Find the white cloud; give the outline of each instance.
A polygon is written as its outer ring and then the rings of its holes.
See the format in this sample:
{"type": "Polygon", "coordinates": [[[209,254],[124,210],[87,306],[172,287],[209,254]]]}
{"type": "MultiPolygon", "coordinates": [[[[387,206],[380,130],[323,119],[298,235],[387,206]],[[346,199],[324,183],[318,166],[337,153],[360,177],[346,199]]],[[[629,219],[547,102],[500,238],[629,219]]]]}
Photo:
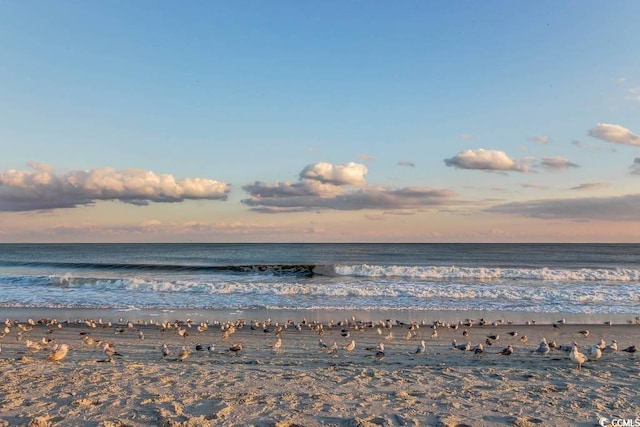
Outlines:
{"type": "Polygon", "coordinates": [[[177,180],[170,174],[157,174],[151,171],[136,169],[117,170],[110,168],[102,168],[85,171],[76,170],[63,174],[56,174],[50,165],[33,162],[29,164],[33,170],[19,171],[13,169],[0,173],[0,211],[22,211],[45,210],[60,208],[70,208],[93,204],[97,201],[116,201],[137,205],[146,205],[150,202],[181,202],[187,199],[200,200],[226,200],[231,187],[226,183],[204,178],[188,178],[177,180]]]}
{"type": "Polygon", "coordinates": [[[630,145],[640,146],[640,136],[625,128],[619,125],[613,124],[600,123],[588,131],[589,135],[607,142],[630,145]]]}
{"type": "Polygon", "coordinates": [[[524,188],[541,190],[545,190],[549,188],[548,186],[540,184],[530,183],[528,184],[521,184],[521,187],[524,188]]]}
{"type": "Polygon", "coordinates": [[[452,158],[443,160],[447,166],[463,169],[469,169],[491,171],[507,171],[528,172],[528,168],[525,161],[517,162],[507,156],[506,152],[494,150],[486,150],[481,148],[479,149],[462,151],[452,158]]]}
{"type": "Polygon", "coordinates": [[[323,162],[307,165],[300,174],[300,179],[316,180],[326,184],[343,185],[364,185],[364,176],[368,171],[365,165],[352,162],[340,165],[335,165],[323,162]]]}
{"type": "Polygon", "coordinates": [[[374,157],[363,153],[361,153],[357,155],[361,160],[366,161],[374,161],[375,159],[374,157]]]}
{"type": "Polygon", "coordinates": [[[530,138],[533,141],[542,144],[547,144],[550,140],[551,139],[547,136],[537,136],[530,138]]]}
{"type": "Polygon", "coordinates": [[[636,87],[628,89],[626,99],[632,100],[635,101],[640,101],[640,87],[636,87]]]}
{"type": "Polygon", "coordinates": [[[609,184],[605,183],[585,183],[574,187],[570,188],[570,190],[583,191],[593,190],[605,188],[609,187],[609,184]]]}
{"type": "Polygon", "coordinates": [[[258,182],[241,187],[252,197],[241,201],[255,211],[270,213],[307,211],[321,209],[344,210],[356,210],[367,209],[386,210],[409,209],[442,205],[455,195],[452,191],[444,189],[434,189],[427,187],[414,187],[392,188],[367,184],[363,178],[367,170],[363,165],[351,163],[344,165],[333,165],[325,163],[316,163],[305,167],[301,173],[299,183],[277,183],[273,184],[258,182]]]}
{"type": "Polygon", "coordinates": [[[544,168],[548,170],[555,171],[564,170],[570,168],[576,168],[580,166],[562,157],[545,157],[540,161],[540,165],[544,168]]]}

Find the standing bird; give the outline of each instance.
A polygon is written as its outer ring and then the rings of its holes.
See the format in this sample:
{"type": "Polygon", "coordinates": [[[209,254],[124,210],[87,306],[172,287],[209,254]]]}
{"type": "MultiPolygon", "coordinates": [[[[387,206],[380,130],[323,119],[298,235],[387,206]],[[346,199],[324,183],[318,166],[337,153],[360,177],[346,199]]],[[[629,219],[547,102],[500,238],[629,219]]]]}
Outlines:
{"type": "Polygon", "coordinates": [[[512,345],[509,345],[501,351],[496,354],[498,354],[508,356],[512,354],[513,354],[514,349],[513,349],[512,345]]]}
{"type": "Polygon", "coordinates": [[[577,349],[579,348],[575,342],[574,344],[570,354],[570,357],[572,361],[578,364],[579,371],[580,369],[581,371],[581,366],[587,359],[587,357],[577,349]]]}
{"type": "Polygon", "coordinates": [[[344,349],[345,350],[350,352],[354,350],[356,346],[356,344],[354,340],[350,340],[352,341],[347,345],[343,347],[344,349]]]}
{"type": "Polygon", "coordinates": [[[67,344],[59,344],[55,345],[52,352],[47,356],[47,360],[54,361],[61,361],[67,354],[69,349],[67,344]]]}
{"type": "Polygon", "coordinates": [[[279,353],[281,349],[282,345],[282,339],[278,336],[277,340],[276,341],[272,346],[272,352],[275,353],[279,353]]]}
{"type": "Polygon", "coordinates": [[[337,357],[338,347],[337,342],[334,341],[333,345],[329,348],[329,353],[334,355],[334,357],[337,357]]]}
{"type": "Polygon", "coordinates": [[[165,358],[168,356],[169,356],[170,352],[168,347],[166,343],[165,342],[162,346],[162,357],[165,358]]]}
{"type": "Polygon", "coordinates": [[[104,342],[103,349],[104,354],[105,354],[109,361],[111,361],[114,356],[117,356],[122,357],[122,355],[116,351],[113,347],[111,347],[109,342],[104,342]]]}
{"type": "Polygon", "coordinates": [[[637,347],[636,345],[632,345],[622,350],[622,351],[630,353],[636,353],[637,351],[637,347]]]}
{"type": "Polygon", "coordinates": [[[483,347],[482,343],[478,343],[473,349],[473,351],[475,355],[479,355],[483,353],[484,351],[484,345],[483,347]]]}
{"type": "Polygon", "coordinates": [[[426,349],[426,344],[424,340],[422,340],[420,344],[421,345],[418,345],[414,353],[417,354],[421,354],[425,353],[426,349]]]}
{"type": "Polygon", "coordinates": [[[544,355],[548,354],[550,350],[550,347],[545,337],[543,337],[537,348],[534,351],[534,353],[544,355]]]}
{"type": "Polygon", "coordinates": [[[598,345],[593,345],[590,350],[589,356],[589,360],[597,360],[601,358],[602,356],[602,351],[598,345]]]}
{"type": "Polygon", "coordinates": [[[177,360],[182,361],[186,360],[187,359],[189,355],[189,351],[187,350],[186,346],[182,346],[181,352],[179,354],[177,360]]]}

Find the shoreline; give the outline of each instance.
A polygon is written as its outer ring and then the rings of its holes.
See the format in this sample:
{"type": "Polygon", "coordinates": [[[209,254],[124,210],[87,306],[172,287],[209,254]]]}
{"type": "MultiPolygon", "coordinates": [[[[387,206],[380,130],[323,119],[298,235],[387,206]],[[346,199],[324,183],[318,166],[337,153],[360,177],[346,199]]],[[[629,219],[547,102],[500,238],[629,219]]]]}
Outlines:
{"type": "Polygon", "coordinates": [[[101,319],[115,323],[121,320],[139,322],[167,322],[190,319],[195,322],[234,321],[240,319],[247,321],[269,319],[281,322],[302,320],[323,322],[344,320],[354,317],[360,320],[374,322],[387,319],[430,324],[438,321],[448,323],[463,321],[467,319],[485,319],[488,323],[497,322],[508,324],[521,325],[531,322],[537,324],[553,324],[563,319],[570,324],[593,325],[609,324],[616,325],[637,324],[640,313],[626,314],[565,313],[561,312],[545,313],[514,311],[430,310],[379,310],[315,309],[234,309],[132,309],[86,308],[0,307],[0,320],[9,319],[26,320],[25,313],[32,319],[53,319],[70,322],[89,319],[101,319]]]}
{"type": "MultiPolygon", "coordinates": [[[[293,427],[298,426],[484,426],[597,425],[600,417],[634,419],[640,416],[637,394],[640,383],[640,355],[621,351],[628,346],[640,344],[640,325],[627,323],[614,325],[565,323],[559,327],[537,321],[536,325],[507,324],[451,328],[439,327],[435,339],[430,325],[409,329],[409,325],[394,323],[391,327],[363,326],[366,319],[347,320],[348,325],[325,327],[321,335],[311,319],[303,324],[301,311],[279,313],[282,318],[292,317],[284,325],[280,347],[276,348],[276,316],[250,328],[252,317],[275,314],[268,311],[240,313],[246,322],[230,334],[224,324],[210,324],[201,331],[196,328],[203,319],[194,319],[190,329],[184,322],[164,330],[158,325],[121,312],[125,324],[91,326],[81,320],[60,325],[26,325],[27,318],[39,319],[36,314],[55,313],[16,309],[11,314],[22,326],[10,321],[1,340],[0,426],[26,425],[41,426],[225,426],[293,427]],[[555,349],[546,355],[536,355],[533,351],[543,337],[562,346],[576,341],[584,354],[602,338],[608,344],[616,339],[620,350],[605,352],[600,360],[586,361],[579,370],[567,352],[555,349]],[[478,355],[451,347],[454,339],[459,343],[485,343],[484,352],[478,355]],[[68,344],[69,353],[58,363],[46,359],[54,344],[68,344]],[[109,341],[120,356],[107,357],[101,343],[109,341]],[[37,352],[26,348],[26,339],[41,343],[37,352]],[[515,352],[508,356],[497,354],[510,344],[515,352]],[[320,345],[320,338],[327,345],[338,344],[335,353],[320,345]],[[183,345],[189,353],[182,362],[178,356],[183,345]],[[490,345],[485,342],[493,333],[501,336],[490,345]],[[426,342],[425,353],[415,352],[421,341],[426,342]],[[166,343],[171,355],[163,358],[161,348],[166,343]],[[350,351],[344,348],[353,339],[357,347],[350,351]],[[239,353],[229,350],[236,344],[244,346],[239,353]],[[381,342],[385,346],[381,356],[377,349],[381,342]]],[[[344,311],[335,320],[345,319],[344,311]]]]}

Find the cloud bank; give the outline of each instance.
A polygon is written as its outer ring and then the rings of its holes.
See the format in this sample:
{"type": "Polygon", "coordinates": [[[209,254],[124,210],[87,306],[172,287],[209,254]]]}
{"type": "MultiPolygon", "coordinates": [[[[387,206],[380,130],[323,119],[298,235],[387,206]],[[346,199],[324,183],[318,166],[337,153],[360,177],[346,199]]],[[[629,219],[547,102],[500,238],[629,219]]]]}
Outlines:
{"type": "Polygon", "coordinates": [[[463,169],[468,169],[490,171],[505,171],[528,172],[529,170],[525,161],[517,162],[507,156],[506,152],[494,150],[487,150],[480,148],[481,149],[467,150],[460,152],[455,156],[444,161],[447,166],[463,169]]]}
{"type": "Polygon", "coordinates": [[[502,204],[489,208],[485,211],[496,213],[514,215],[544,219],[596,220],[607,221],[631,221],[636,222],[640,216],[640,194],[631,194],[631,195],[612,197],[537,200],[502,204]]]}
{"type": "Polygon", "coordinates": [[[255,211],[270,213],[306,211],[323,209],[344,210],[379,209],[383,210],[412,209],[439,206],[449,201],[455,194],[450,190],[425,187],[415,187],[393,188],[368,184],[363,177],[368,172],[364,165],[353,163],[334,165],[326,163],[314,163],[305,167],[299,175],[299,181],[294,183],[285,182],[267,183],[257,181],[242,187],[251,197],[241,201],[255,211]]]}
{"type": "Polygon", "coordinates": [[[599,123],[593,128],[588,131],[589,135],[607,142],[627,145],[640,146],[640,135],[634,133],[628,129],[616,124],[599,123]]]}
{"type": "Polygon", "coordinates": [[[77,170],[62,174],[56,174],[50,165],[33,162],[29,164],[32,170],[20,171],[13,169],[0,173],[0,211],[29,211],[79,207],[93,204],[98,201],[116,201],[143,206],[150,202],[163,203],[181,202],[185,200],[226,200],[230,189],[229,184],[205,178],[188,178],[177,180],[170,174],[157,174],[151,171],[136,169],[117,170],[110,168],[102,168],[85,171],[77,170]]]}

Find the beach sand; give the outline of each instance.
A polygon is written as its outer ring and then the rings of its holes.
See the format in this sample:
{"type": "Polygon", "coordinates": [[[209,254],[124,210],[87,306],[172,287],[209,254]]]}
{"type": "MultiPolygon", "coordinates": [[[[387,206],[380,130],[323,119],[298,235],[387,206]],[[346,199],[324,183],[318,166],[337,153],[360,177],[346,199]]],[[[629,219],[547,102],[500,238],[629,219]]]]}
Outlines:
{"type": "Polygon", "coordinates": [[[494,425],[537,426],[562,425],[595,426],[601,418],[640,419],[640,355],[620,351],[626,347],[640,344],[640,326],[630,319],[626,324],[603,325],[565,324],[554,328],[550,323],[529,325],[505,324],[452,328],[438,327],[438,338],[432,338],[431,323],[419,324],[412,337],[406,337],[410,324],[394,324],[392,328],[354,327],[358,319],[348,327],[350,337],[342,337],[342,326],[325,327],[322,336],[311,321],[298,327],[304,317],[273,319],[266,332],[262,324],[251,328],[252,320],[266,321],[243,312],[244,326],[225,337],[222,324],[210,319],[207,330],[198,331],[198,322],[182,327],[187,336],[180,336],[177,326],[163,331],[159,325],[128,318],[114,325],[90,325],[81,321],[68,321],[60,327],[43,322],[29,327],[30,313],[14,317],[0,343],[0,426],[433,426],[469,426],[494,425]],[[563,345],[576,341],[584,353],[602,338],[608,343],[616,339],[620,350],[605,353],[599,361],[587,361],[580,371],[567,352],[555,349],[545,356],[532,354],[542,337],[563,345]],[[451,348],[453,338],[459,343],[485,344],[483,354],[479,355],[451,348]],[[68,344],[70,352],[59,362],[46,360],[54,344],[68,344]],[[97,342],[109,341],[121,356],[107,357],[97,342]],[[281,331],[281,348],[275,352],[276,322],[288,326],[281,331]],[[335,341],[340,349],[335,354],[319,345],[320,338],[330,347],[335,341]],[[382,342],[385,347],[383,358],[366,347],[375,347],[382,342]],[[42,344],[39,351],[27,350],[26,339],[42,344]],[[176,359],[183,345],[191,352],[184,361],[176,359]],[[511,343],[515,352],[508,356],[496,354],[511,343]],[[421,340],[426,341],[426,353],[414,353],[421,340]],[[485,343],[489,334],[501,335],[491,346],[485,343]],[[357,348],[350,352],[342,348],[354,339],[357,348]],[[163,357],[161,348],[166,343],[171,355],[163,357]],[[237,353],[229,350],[236,343],[244,348],[237,353]],[[95,341],[92,346],[84,342],[86,336],[95,341]],[[206,351],[209,344],[215,344],[214,352],[206,351]],[[578,331],[589,329],[588,338],[578,331]],[[204,347],[203,351],[195,350],[198,343],[204,347]],[[507,334],[517,330],[515,338],[507,334]]]}

